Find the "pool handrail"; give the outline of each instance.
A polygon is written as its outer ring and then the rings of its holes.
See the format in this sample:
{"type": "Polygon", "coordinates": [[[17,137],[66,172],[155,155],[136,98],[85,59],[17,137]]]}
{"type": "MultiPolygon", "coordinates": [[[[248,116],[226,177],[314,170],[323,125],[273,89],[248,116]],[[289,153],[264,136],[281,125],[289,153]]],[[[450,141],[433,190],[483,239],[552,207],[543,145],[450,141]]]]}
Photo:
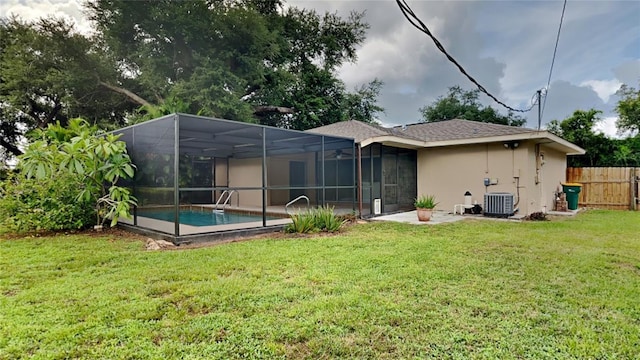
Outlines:
{"type": "Polygon", "coordinates": [[[234,190],[224,190],[216,202],[214,206],[214,211],[217,210],[221,210],[218,207],[225,194],[227,195],[226,200],[223,202],[221,211],[224,211],[224,209],[228,204],[230,200],[232,195],[237,191],[234,190]]]}
{"type": "Polygon", "coordinates": [[[288,207],[298,201],[298,200],[305,199],[307,203],[307,208],[311,207],[310,206],[310,201],[308,197],[304,195],[300,195],[286,204],[285,207],[285,213],[286,211],[287,215],[291,215],[289,212],[288,207]]]}

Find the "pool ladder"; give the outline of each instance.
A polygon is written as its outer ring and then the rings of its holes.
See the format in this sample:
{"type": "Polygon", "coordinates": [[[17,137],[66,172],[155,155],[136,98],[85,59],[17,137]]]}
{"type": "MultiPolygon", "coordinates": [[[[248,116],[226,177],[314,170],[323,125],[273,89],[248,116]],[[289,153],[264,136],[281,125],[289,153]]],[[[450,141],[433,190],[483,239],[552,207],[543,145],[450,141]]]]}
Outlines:
{"type": "Polygon", "coordinates": [[[214,206],[213,212],[224,212],[224,208],[228,205],[230,200],[232,196],[236,191],[234,190],[224,190],[218,199],[214,206]],[[223,198],[225,198],[224,202],[222,204],[222,209],[219,209],[220,202],[221,202],[223,198]],[[225,197],[226,194],[226,199],[225,197]]]}
{"type": "Polygon", "coordinates": [[[288,209],[289,206],[295,203],[300,200],[305,199],[307,203],[307,208],[311,207],[310,206],[310,201],[308,197],[304,195],[301,195],[296,198],[292,200],[285,205],[285,212],[289,215],[291,215],[288,209]]]}

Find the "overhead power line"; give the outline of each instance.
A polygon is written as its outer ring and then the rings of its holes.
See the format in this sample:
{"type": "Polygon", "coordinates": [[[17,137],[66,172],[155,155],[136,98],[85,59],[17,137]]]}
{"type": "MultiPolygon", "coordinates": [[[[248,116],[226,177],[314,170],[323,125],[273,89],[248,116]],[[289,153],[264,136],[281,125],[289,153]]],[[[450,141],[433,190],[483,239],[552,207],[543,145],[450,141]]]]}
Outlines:
{"type": "Polygon", "coordinates": [[[517,109],[510,106],[501,101],[495,96],[492,94],[465,70],[462,65],[457,62],[446,50],[439,40],[435,37],[424,23],[423,23],[406,2],[406,0],[395,0],[406,19],[416,28],[431,38],[436,46],[447,58],[451,62],[458,68],[460,72],[468,78],[472,83],[476,85],[478,89],[503,107],[514,112],[525,113],[530,111],[535,105],[535,103],[526,109],[517,109]]]}
{"type": "Polygon", "coordinates": [[[564,17],[566,8],[567,0],[564,0],[563,8],[562,11],[558,30],[551,64],[548,79],[547,85],[541,112],[541,118],[542,118],[546,104],[547,97],[550,85],[553,69],[557,52],[558,45],[564,17]]]}

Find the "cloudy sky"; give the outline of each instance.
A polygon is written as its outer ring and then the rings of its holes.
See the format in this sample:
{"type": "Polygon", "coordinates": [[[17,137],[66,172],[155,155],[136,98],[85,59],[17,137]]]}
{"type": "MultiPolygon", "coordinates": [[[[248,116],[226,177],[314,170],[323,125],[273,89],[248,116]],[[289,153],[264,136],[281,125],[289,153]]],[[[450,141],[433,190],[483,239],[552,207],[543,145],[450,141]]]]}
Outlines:
{"type": "MultiPolygon", "coordinates": [[[[562,0],[544,1],[519,0],[501,1],[440,1],[406,0],[451,54],[485,87],[504,102],[515,108],[528,108],[536,90],[546,86],[563,4],[562,0]]],[[[611,135],[615,134],[615,117],[616,91],[622,83],[637,87],[640,83],[640,0],[582,1],[568,1],[542,124],[554,119],[564,119],[577,109],[598,109],[603,111],[602,131],[611,135]]],[[[393,0],[361,0],[319,1],[298,0],[288,2],[292,5],[347,15],[351,11],[365,11],[370,28],[366,41],[359,51],[357,63],[347,64],[338,73],[350,89],[378,78],[385,83],[380,99],[387,112],[379,120],[388,125],[414,123],[420,121],[418,109],[445,94],[450,86],[458,85],[471,90],[473,86],[435,47],[431,40],[409,25],[393,0]]],[[[26,20],[48,15],[65,16],[74,20],[81,31],[89,31],[90,25],[82,15],[82,0],[3,0],[0,4],[0,15],[18,14],[26,20]]],[[[537,126],[537,110],[527,114],[529,128],[537,126]]],[[[491,100],[483,96],[482,101],[498,108],[491,100]]]]}

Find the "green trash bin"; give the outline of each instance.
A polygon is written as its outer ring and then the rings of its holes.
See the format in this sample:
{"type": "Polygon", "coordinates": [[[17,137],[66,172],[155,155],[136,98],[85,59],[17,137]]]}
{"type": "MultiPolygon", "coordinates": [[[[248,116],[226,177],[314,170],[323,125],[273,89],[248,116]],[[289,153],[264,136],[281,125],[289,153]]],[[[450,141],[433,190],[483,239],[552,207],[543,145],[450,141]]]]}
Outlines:
{"type": "Polygon", "coordinates": [[[579,194],[581,191],[582,184],[576,183],[567,183],[563,184],[563,191],[566,195],[569,210],[578,210],[578,202],[579,194]]]}

